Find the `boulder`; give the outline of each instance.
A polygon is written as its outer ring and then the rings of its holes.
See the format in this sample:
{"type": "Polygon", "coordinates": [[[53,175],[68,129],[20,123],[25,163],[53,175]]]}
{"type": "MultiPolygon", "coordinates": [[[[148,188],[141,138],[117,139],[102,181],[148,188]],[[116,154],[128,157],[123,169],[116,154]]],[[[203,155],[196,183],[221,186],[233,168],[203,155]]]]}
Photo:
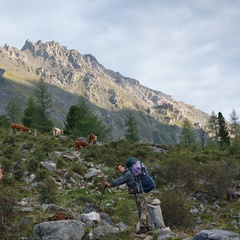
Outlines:
{"type": "Polygon", "coordinates": [[[85,230],[85,225],[81,221],[73,220],[58,220],[60,221],[43,222],[35,225],[33,229],[35,234],[40,239],[48,240],[52,239],[65,240],[81,240],[84,234],[85,230]]]}
{"type": "Polygon", "coordinates": [[[213,229],[211,230],[203,230],[196,234],[193,238],[193,240],[232,240],[240,240],[240,234],[235,233],[230,231],[224,230],[213,229]]]}

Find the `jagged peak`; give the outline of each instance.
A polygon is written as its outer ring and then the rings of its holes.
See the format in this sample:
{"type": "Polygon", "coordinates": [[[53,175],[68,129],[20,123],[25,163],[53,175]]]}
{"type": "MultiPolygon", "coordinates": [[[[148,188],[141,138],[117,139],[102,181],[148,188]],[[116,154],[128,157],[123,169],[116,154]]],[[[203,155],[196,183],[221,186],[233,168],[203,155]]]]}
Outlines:
{"type": "Polygon", "coordinates": [[[39,49],[60,49],[67,50],[67,47],[65,46],[60,45],[59,43],[55,41],[51,41],[44,43],[43,44],[42,40],[39,40],[35,43],[27,39],[24,45],[21,50],[21,51],[28,50],[32,52],[33,51],[39,49]]]}
{"type": "Polygon", "coordinates": [[[88,61],[92,63],[96,63],[99,64],[99,63],[95,57],[93,55],[89,54],[86,54],[82,57],[87,61],[88,61]]]}
{"type": "Polygon", "coordinates": [[[24,46],[21,48],[21,51],[27,50],[31,50],[30,51],[34,49],[34,43],[31,41],[27,39],[25,42],[24,46]]]}
{"type": "Polygon", "coordinates": [[[40,40],[35,43],[27,39],[24,45],[21,50],[21,51],[25,51],[27,50],[31,52],[33,56],[41,56],[45,58],[53,55],[55,56],[60,55],[60,57],[66,56],[71,58],[68,59],[82,59],[87,63],[92,65],[93,66],[102,66],[93,55],[89,54],[81,55],[78,51],[74,49],[68,50],[67,47],[61,45],[57,42],[55,41],[51,41],[44,43],[40,40]]]}

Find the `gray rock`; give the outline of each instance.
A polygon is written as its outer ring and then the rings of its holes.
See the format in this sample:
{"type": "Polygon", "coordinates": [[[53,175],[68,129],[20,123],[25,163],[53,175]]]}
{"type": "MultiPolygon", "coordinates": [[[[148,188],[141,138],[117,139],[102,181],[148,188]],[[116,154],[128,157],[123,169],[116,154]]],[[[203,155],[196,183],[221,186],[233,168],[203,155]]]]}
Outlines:
{"type": "Polygon", "coordinates": [[[100,213],[101,222],[102,220],[111,226],[114,226],[114,224],[108,214],[102,213],[100,213]]]}
{"type": "Polygon", "coordinates": [[[193,240],[240,240],[240,234],[235,233],[230,231],[214,229],[212,230],[203,230],[196,234],[193,238],[193,240]]]}
{"type": "Polygon", "coordinates": [[[100,214],[96,212],[89,212],[91,213],[82,214],[81,213],[80,218],[83,222],[88,221],[95,221],[100,222],[100,214]]]}
{"type": "Polygon", "coordinates": [[[43,167],[49,170],[50,171],[56,171],[56,163],[52,162],[41,162],[42,167],[43,167]]]}
{"type": "Polygon", "coordinates": [[[119,228],[120,231],[126,231],[128,228],[128,226],[122,222],[120,222],[114,225],[118,228],[119,228]]]}
{"type": "Polygon", "coordinates": [[[51,240],[55,239],[62,240],[81,240],[84,234],[85,229],[85,225],[80,221],[72,220],[61,220],[59,221],[45,222],[35,225],[33,229],[35,234],[42,240],[51,240]]]}
{"type": "Polygon", "coordinates": [[[100,226],[98,227],[97,227],[91,230],[87,237],[87,239],[91,240],[95,239],[99,239],[100,236],[106,236],[106,235],[119,233],[119,229],[115,227],[104,226],[100,226]]]}
{"type": "Polygon", "coordinates": [[[102,172],[101,171],[101,170],[96,169],[94,168],[90,168],[88,173],[83,177],[87,179],[88,179],[102,172]]]}
{"type": "Polygon", "coordinates": [[[65,209],[59,206],[52,204],[42,204],[42,208],[45,212],[56,211],[63,210],[64,212],[65,209]]]}
{"type": "Polygon", "coordinates": [[[150,221],[151,219],[151,224],[153,228],[164,228],[165,226],[160,205],[155,205],[147,204],[147,208],[149,213],[150,221]]]}
{"type": "Polygon", "coordinates": [[[157,232],[158,238],[158,240],[168,240],[170,237],[170,239],[176,236],[177,235],[172,232],[171,231],[169,227],[165,227],[167,228],[159,228],[157,232]]]}

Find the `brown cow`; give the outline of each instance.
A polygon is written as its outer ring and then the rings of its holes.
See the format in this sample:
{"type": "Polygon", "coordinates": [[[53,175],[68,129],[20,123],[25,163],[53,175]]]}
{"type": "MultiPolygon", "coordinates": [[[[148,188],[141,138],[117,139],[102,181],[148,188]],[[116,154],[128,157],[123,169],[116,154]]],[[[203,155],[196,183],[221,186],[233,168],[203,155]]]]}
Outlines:
{"type": "Polygon", "coordinates": [[[80,149],[86,147],[91,145],[88,143],[88,142],[80,140],[76,140],[74,143],[75,151],[80,150],[80,149]]]}
{"type": "Polygon", "coordinates": [[[30,132],[30,129],[27,127],[21,124],[10,124],[11,131],[18,130],[16,131],[25,132],[30,132]]]}
{"type": "Polygon", "coordinates": [[[97,136],[93,135],[95,134],[90,134],[88,138],[88,139],[90,143],[95,144],[97,141],[97,136]]]}

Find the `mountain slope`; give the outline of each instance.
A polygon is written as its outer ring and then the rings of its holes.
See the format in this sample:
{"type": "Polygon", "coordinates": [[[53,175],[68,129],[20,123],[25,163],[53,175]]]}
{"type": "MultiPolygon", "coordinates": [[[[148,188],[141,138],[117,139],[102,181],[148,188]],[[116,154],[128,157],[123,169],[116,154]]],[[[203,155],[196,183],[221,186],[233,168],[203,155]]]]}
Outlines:
{"type": "Polygon", "coordinates": [[[75,50],[69,50],[55,41],[44,43],[40,41],[36,43],[27,40],[21,50],[6,45],[0,48],[0,95],[3,103],[0,108],[1,115],[5,113],[5,107],[9,99],[12,94],[18,95],[22,99],[23,105],[26,104],[28,98],[31,93],[34,82],[42,78],[49,84],[49,88],[53,96],[54,102],[54,112],[53,117],[56,124],[63,126],[63,122],[70,106],[76,103],[79,96],[84,96],[89,102],[93,111],[107,125],[113,128],[110,138],[115,140],[123,137],[125,132],[124,128],[126,112],[131,111],[137,120],[142,140],[158,143],[177,143],[179,131],[183,119],[187,118],[193,123],[196,128],[204,127],[208,121],[209,115],[197,109],[193,106],[180,102],[175,101],[172,97],[161,92],[153,90],[141,85],[137,80],[122,76],[120,73],[107,69],[97,61],[95,57],[89,54],[83,55],[75,50]]]}

